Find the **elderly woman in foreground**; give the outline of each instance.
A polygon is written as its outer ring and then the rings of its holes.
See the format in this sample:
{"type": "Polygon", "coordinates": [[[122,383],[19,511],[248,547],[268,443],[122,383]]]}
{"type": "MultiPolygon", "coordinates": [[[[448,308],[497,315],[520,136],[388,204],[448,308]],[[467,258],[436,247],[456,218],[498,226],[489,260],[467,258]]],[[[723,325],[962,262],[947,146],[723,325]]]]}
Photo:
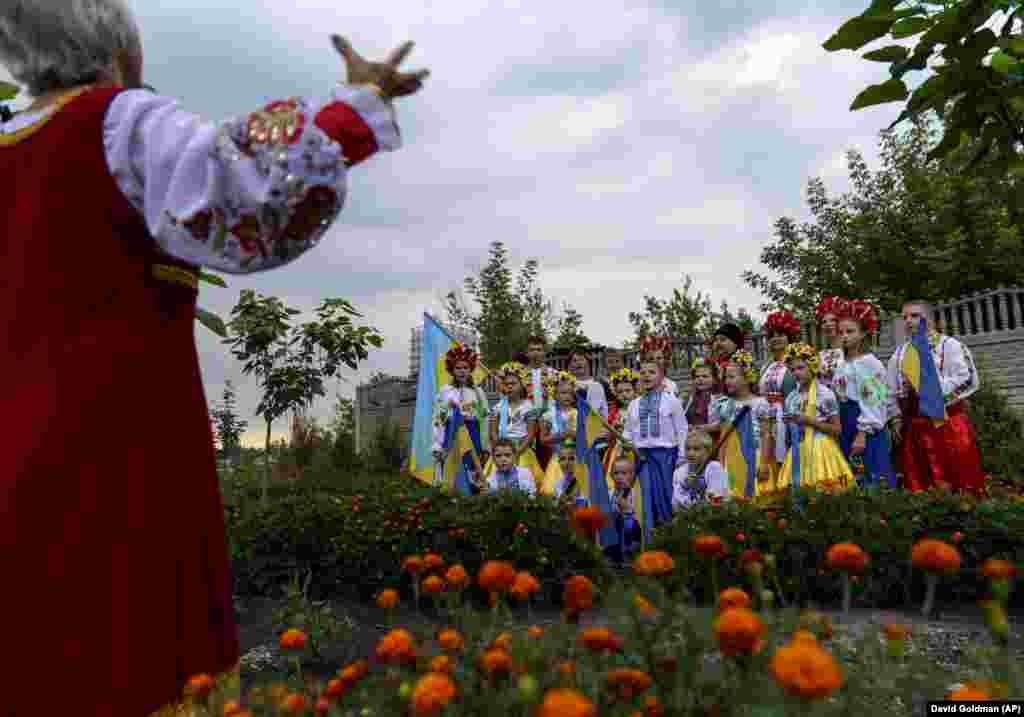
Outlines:
{"type": "Polygon", "coordinates": [[[231,580],[209,423],[193,335],[198,267],[245,274],[285,265],[316,245],[342,208],[348,170],[379,150],[400,146],[390,100],[417,92],[427,72],[403,73],[396,69],[412,47],[404,44],[384,63],[367,63],[340,38],[332,38],[347,63],[348,81],[322,101],[287,99],[222,124],[205,124],[170,99],[142,89],[142,53],[138,29],[123,0],[5,0],[0,6],[0,61],[36,101],[0,126],[0,174],[5,199],[0,214],[0,319],[6,343],[0,366],[7,379],[0,410],[8,419],[0,459],[0,553],[7,578],[0,602],[10,665],[5,669],[0,713],[140,717],[179,714],[178,700],[188,677],[204,672],[227,680],[238,674],[239,642],[233,613],[231,580]],[[138,397],[145,397],[143,415],[130,414],[138,397]]]}

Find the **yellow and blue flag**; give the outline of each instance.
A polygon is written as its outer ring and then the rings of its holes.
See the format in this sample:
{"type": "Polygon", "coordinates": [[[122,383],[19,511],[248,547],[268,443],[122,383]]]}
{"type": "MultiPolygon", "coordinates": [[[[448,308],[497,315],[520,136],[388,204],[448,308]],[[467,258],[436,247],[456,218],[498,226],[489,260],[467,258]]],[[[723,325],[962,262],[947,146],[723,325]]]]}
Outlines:
{"type": "Polygon", "coordinates": [[[600,531],[599,544],[603,547],[614,545],[618,539],[617,531],[611,523],[612,511],[611,501],[602,464],[595,444],[598,436],[604,431],[604,427],[598,415],[586,400],[584,391],[577,393],[577,424],[576,439],[577,463],[586,466],[588,479],[590,504],[610,516],[608,525],[600,531]]]}
{"type": "Polygon", "coordinates": [[[474,453],[478,460],[482,447],[478,421],[467,424],[459,406],[453,406],[447,420],[443,448],[447,454],[444,469],[445,487],[451,495],[458,493],[468,496],[472,494],[471,482],[469,477],[475,468],[474,453]]]}
{"type": "Polygon", "coordinates": [[[936,426],[943,425],[947,417],[941,385],[931,346],[928,339],[926,319],[922,318],[916,331],[904,351],[901,368],[906,380],[910,383],[918,397],[919,403],[919,415],[931,418],[936,426]]]}
{"type": "MultiPolygon", "coordinates": [[[[445,366],[445,354],[456,341],[433,317],[425,313],[421,344],[420,360],[409,467],[410,472],[420,481],[430,484],[434,478],[434,462],[432,452],[434,402],[442,385],[452,382],[445,366]]],[[[478,386],[485,380],[489,372],[479,363],[473,374],[474,380],[478,386]]]]}

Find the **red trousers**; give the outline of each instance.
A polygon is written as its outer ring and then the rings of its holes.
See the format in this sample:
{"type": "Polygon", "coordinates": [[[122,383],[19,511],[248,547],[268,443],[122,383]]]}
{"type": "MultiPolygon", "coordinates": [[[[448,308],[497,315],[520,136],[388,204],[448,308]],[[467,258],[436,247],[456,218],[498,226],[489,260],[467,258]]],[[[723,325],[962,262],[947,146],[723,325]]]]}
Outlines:
{"type": "Polygon", "coordinates": [[[904,419],[902,438],[898,454],[903,473],[903,489],[917,492],[937,487],[980,494],[984,486],[985,478],[977,445],[976,432],[966,412],[963,401],[947,409],[948,419],[942,427],[936,427],[930,418],[916,415],[916,402],[901,402],[904,419]]]}

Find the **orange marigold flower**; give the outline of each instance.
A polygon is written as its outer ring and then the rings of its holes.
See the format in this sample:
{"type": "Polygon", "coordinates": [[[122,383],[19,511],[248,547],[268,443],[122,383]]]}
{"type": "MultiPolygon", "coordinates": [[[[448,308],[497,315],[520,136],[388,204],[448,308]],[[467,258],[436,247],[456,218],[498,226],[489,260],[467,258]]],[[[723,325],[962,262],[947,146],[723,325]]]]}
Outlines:
{"type": "Polygon", "coordinates": [[[440,713],[456,694],[456,688],[454,683],[448,675],[441,673],[430,673],[420,678],[413,690],[411,698],[413,714],[417,717],[432,717],[440,713]]]}
{"type": "Polygon", "coordinates": [[[616,652],[621,649],[623,644],[622,640],[607,628],[589,628],[580,633],[579,640],[580,644],[595,652],[600,652],[605,651],[612,652],[616,652]]]}
{"type": "Polygon", "coordinates": [[[607,525],[609,517],[600,508],[593,506],[576,508],[573,514],[572,523],[577,530],[585,534],[591,534],[607,525]]]}
{"type": "Polygon", "coordinates": [[[478,582],[483,589],[493,593],[506,592],[512,587],[515,579],[515,569],[511,563],[503,561],[488,561],[483,566],[478,576],[478,582]]]}
{"type": "Polygon", "coordinates": [[[791,695],[807,700],[824,698],[843,685],[842,674],[832,655],[816,644],[802,640],[779,648],[773,656],[770,663],[770,670],[775,680],[784,691],[791,695]]]}
{"type": "Polygon", "coordinates": [[[635,559],[633,569],[636,574],[647,576],[662,576],[670,573],[674,568],[674,562],[670,555],[663,551],[647,551],[642,553],[635,559]]]}
{"type": "Polygon", "coordinates": [[[524,601],[528,599],[530,595],[540,591],[540,585],[536,578],[527,572],[520,572],[515,575],[513,584],[509,592],[512,597],[520,601],[524,601]]]}
{"type": "Polygon", "coordinates": [[[532,638],[537,639],[541,638],[545,633],[544,628],[537,626],[530,626],[527,632],[528,636],[532,638]]]}
{"type": "Polygon", "coordinates": [[[389,662],[410,662],[416,658],[416,648],[413,636],[405,629],[395,629],[383,637],[376,648],[376,657],[389,662]]]}
{"type": "Polygon", "coordinates": [[[914,545],[912,549],[911,561],[913,566],[930,573],[955,573],[960,569],[961,557],[959,551],[953,546],[943,541],[932,539],[923,539],[914,545]]]}
{"type": "Polygon", "coordinates": [[[462,636],[457,630],[451,629],[445,629],[439,633],[437,640],[439,645],[446,651],[458,651],[462,649],[464,645],[464,641],[462,636]]]}
{"type": "Polygon", "coordinates": [[[414,575],[420,573],[423,569],[423,559],[419,556],[409,556],[402,562],[402,567],[410,573],[414,575]]]}
{"type": "Polygon", "coordinates": [[[385,589],[378,594],[376,601],[377,606],[381,609],[392,609],[399,603],[399,595],[397,591],[392,589],[385,589]]]}
{"type": "Polygon", "coordinates": [[[428,571],[440,570],[444,568],[445,563],[442,557],[436,554],[431,554],[424,555],[423,562],[423,568],[428,571]]]}
{"type": "Polygon", "coordinates": [[[802,641],[806,641],[815,644],[818,642],[816,635],[812,631],[805,629],[798,629],[793,634],[791,638],[791,643],[797,643],[802,641]]]}
{"type": "Polygon", "coordinates": [[[294,714],[305,714],[306,700],[303,694],[290,694],[286,699],[284,703],[283,708],[286,712],[294,714]]]}
{"type": "Polygon", "coordinates": [[[329,681],[323,694],[328,698],[337,700],[343,697],[349,686],[339,678],[334,678],[329,681]]]}
{"type": "Polygon", "coordinates": [[[765,631],[765,626],[755,613],[745,608],[732,608],[722,612],[714,623],[714,632],[722,652],[726,655],[735,655],[754,652],[758,646],[765,631]]]}
{"type": "Polygon", "coordinates": [[[346,686],[350,687],[354,685],[368,673],[369,666],[365,660],[360,660],[345,667],[339,674],[339,678],[346,686]]]}
{"type": "Polygon", "coordinates": [[[185,693],[200,700],[205,699],[213,689],[215,685],[214,679],[209,674],[203,673],[191,677],[186,684],[185,689],[185,693]]]}
{"type": "Polygon", "coordinates": [[[592,582],[586,576],[576,575],[567,579],[563,598],[563,605],[567,610],[575,611],[593,608],[594,587],[592,582]]]}
{"type": "Polygon", "coordinates": [[[440,655],[433,657],[430,661],[429,666],[430,672],[445,673],[450,673],[453,668],[453,662],[450,656],[446,655],[440,655]]]}
{"type": "Polygon", "coordinates": [[[832,569],[855,574],[862,573],[869,560],[868,556],[861,547],[853,543],[846,542],[833,545],[827,552],[827,562],[832,569]]]}
{"type": "Polygon", "coordinates": [[[469,577],[465,569],[461,564],[457,564],[448,568],[445,575],[445,579],[449,586],[456,590],[460,590],[466,587],[469,583],[469,577]]]}
{"type": "Polygon", "coordinates": [[[664,717],[665,713],[665,709],[659,704],[657,698],[652,695],[646,698],[644,704],[644,710],[643,717],[664,717]]]}
{"type": "Polygon", "coordinates": [[[658,612],[654,605],[642,595],[634,595],[634,606],[638,613],[643,617],[652,618],[657,616],[658,612]]]}
{"type": "Polygon", "coordinates": [[[422,582],[421,588],[425,594],[438,594],[444,591],[445,587],[445,582],[439,577],[435,575],[428,575],[422,582]]]}
{"type": "Polygon", "coordinates": [[[715,535],[700,535],[694,538],[693,544],[695,552],[705,557],[711,558],[720,557],[725,554],[725,547],[723,542],[719,536],[715,535]]]}
{"type": "Polygon", "coordinates": [[[293,628],[285,631],[280,637],[279,642],[281,649],[286,650],[301,650],[304,648],[307,638],[304,632],[298,629],[293,628]]]}
{"type": "Polygon", "coordinates": [[[1008,560],[990,558],[984,561],[981,567],[980,572],[985,576],[993,580],[1001,580],[1016,576],[1017,572],[1016,566],[1008,560]]]}
{"type": "Polygon", "coordinates": [[[503,649],[497,648],[492,648],[485,651],[480,658],[480,668],[490,676],[498,672],[510,672],[512,667],[512,659],[508,652],[503,649]]]}
{"type": "Polygon", "coordinates": [[[231,700],[224,704],[224,708],[223,711],[224,717],[235,717],[244,711],[239,701],[231,700]]]}
{"type": "Polygon", "coordinates": [[[950,701],[992,701],[992,695],[983,689],[973,685],[959,685],[958,687],[947,694],[946,699],[950,701]]]}
{"type": "Polygon", "coordinates": [[[630,698],[645,691],[653,686],[653,680],[647,673],[640,670],[632,669],[616,669],[608,672],[607,677],[607,681],[612,688],[617,688],[624,697],[630,698]]]}
{"type": "Polygon", "coordinates": [[[719,599],[719,606],[722,611],[733,608],[750,608],[752,605],[751,597],[741,588],[728,588],[720,592],[719,599]]]}
{"type": "Polygon", "coordinates": [[[888,640],[905,640],[911,635],[911,627],[906,624],[890,623],[884,625],[884,632],[888,640]]]}
{"type": "Polygon", "coordinates": [[[581,693],[572,689],[560,688],[549,690],[546,694],[537,712],[537,717],[596,717],[597,712],[593,703],[581,693]]]}

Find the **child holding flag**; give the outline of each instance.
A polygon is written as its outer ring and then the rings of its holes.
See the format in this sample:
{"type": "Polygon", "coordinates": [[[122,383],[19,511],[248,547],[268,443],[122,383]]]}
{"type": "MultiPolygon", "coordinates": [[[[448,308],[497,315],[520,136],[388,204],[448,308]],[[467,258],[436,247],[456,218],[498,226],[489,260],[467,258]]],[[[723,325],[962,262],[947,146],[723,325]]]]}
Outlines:
{"type": "Polygon", "coordinates": [[[874,334],[878,327],[877,313],[872,305],[859,300],[852,300],[841,306],[838,318],[838,328],[844,350],[844,360],[833,380],[833,389],[840,402],[840,419],[841,425],[840,446],[851,467],[858,483],[867,488],[877,488],[883,483],[891,489],[896,489],[896,476],[891,463],[889,434],[886,430],[886,407],[888,392],[885,367],[865,346],[868,337],[874,334]]]}
{"type": "MultiPolygon", "coordinates": [[[[556,397],[556,401],[552,402],[540,424],[540,442],[547,447],[549,454],[557,458],[560,453],[560,448],[564,441],[574,439],[576,431],[576,378],[568,372],[560,372],[554,375],[550,392],[556,397]]],[[[544,494],[552,494],[558,481],[562,476],[561,460],[551,460],[548,465],[539,491],[544,494]]]]}
{"type": "Polygon", "coordinates": [[[635,475],[635,460],[631,451],[626,451],[617,457],[612,466],[612,470],[608,480],[612,509],[611,521],[616,532],[618,540],[606,548],[606,555],[615,563],[619,565],[629,560],[645,541],[642,520],[645,501],[643,487],[635,475]]]}
{"type": "Polygon", "coordinates": [[[757,383],[758,371],[754,368],[752,355],[745,351],[735,351],[724,365],[724,381],[725,395],[717,397],[711,404],[707,429],[719,431],[718,455],[728,475],[731,494],[735,497],[749,498],[771,489],[762,451],[762,435],[771,429],[769,418],[770,411],[766,400],[753,394],[753,387],[757,383]]]}
{"type": "Polygon", "coordinates": [[[451,381],[441,386],[435,401],[433,416],[433,440],[432,451],[435,461],[434,486],[452,488],[465,495],[470,493],[470,476],[464,471],[459,471],[454,486],[446,486],[445,465],[447,454],[444,445],[448,424],[453,416],[452,408],[458,405],[477,454],[476,458],[484,464],[488,460],[489,436],[484,427],[490,412],[489,404],[485,393],[481,387],[474,385],[473,372],[477,369],[478,354],[460,343],[454,343],[444,356],[445,368],[451,381]]]}
{"type": "Polygon", "coordinates": [[[772,429],[763,435],[762,439],[765,444],[765,464],[770,474],[773,487],[777,487],[780,470],[786,455],[786,426],[783,421],[784,404],[787,396],[797,388],[797,383],[787,369],[786,352],[789,345],[799,339],[801,330],[801,323],[787,311],[777,311],[768,315],[763,330],[772,359],[762,369],[757,393],[768,402],[772,429]]]}
{"type": "Polygon", "coordinates": [[[567,438],[561,443],[557,456],[557,461],[552,461],[552,467],[557,466],[558,470],[557,476],[554,486],[554,494],[559,500],[565,510],[570,513],[576,507],[584,507],[590,505],[589,494],[589,483],[586,466],[577,462],[576,445],[573,438],[567,438]]]}
{"type": "Polygon", "coordinates": [[[815,486],[831,489],[845,489],[853,484],[853,474],[836,441],[841,433],[838,400],[829,388],[817,380],[820,358],[817,349],[807,344],[794,344],[787,347],[786,356],[789,371],[799,386],[786,397],[783,419],[787,427],[788,450],[778,480],[779,490],[791,486],[795,488],[815,486]]]}
{"type": "MultiPolygon", "coordinates": [[[[515,463],[529,471],[536,485],[542,485],[544,476],[532,446],[538,436],[538,424],[533,415],[533,407],[526,397],[526,386],[528,382],[528,375],[521,363],[505,363],[497,372],[498,379],[505,384],[505,396],[499,403],[491,417],[491,430],[494,446],[501,439],[511,440],[515,448],[515,463]]],[[[495,462],[493,458],[484,469],[485,477],[489,477],[494,470],[495,462]]]]}

